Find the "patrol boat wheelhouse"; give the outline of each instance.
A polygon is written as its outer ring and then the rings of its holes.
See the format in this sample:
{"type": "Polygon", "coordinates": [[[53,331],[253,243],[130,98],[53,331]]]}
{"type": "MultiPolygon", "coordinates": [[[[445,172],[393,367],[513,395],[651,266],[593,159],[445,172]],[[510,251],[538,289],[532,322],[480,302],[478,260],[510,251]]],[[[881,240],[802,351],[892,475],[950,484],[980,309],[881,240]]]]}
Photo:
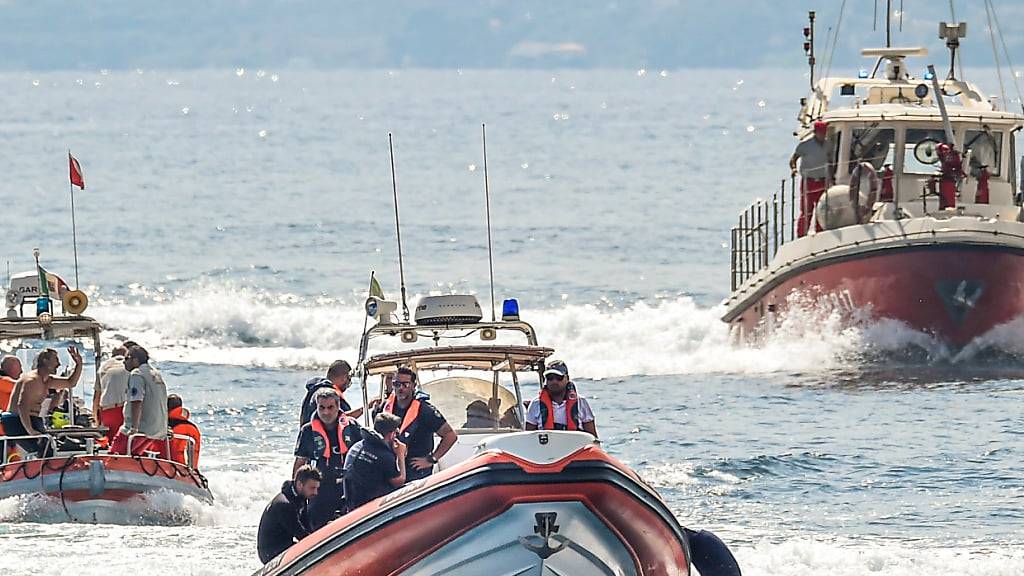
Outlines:
{"type": "Polygon", "coordinates": [[[470,575],[500,573],[542,576],[556,574],[687,575],[692,561],[705,576],[738,576],[739,570],[727,548],[709,532],[692,532],[681,527],[658,494],[632,471],[603,451],[591,434],[571,431],[524,431],[525,414],[520,375],[538,383],[551,349],[538,346],[534,328],[518,318],[518,303],[506,300],[502,321],[483,322],[480,306],[472,295],[426,296],[418,304],[413,322],[392,319],[397,303],[370,298],[366,310],[378,322],[363,333],[358,367],[366,404],[387,397],[387,375],[404,366],[418,371],[419,393],[426,393],[458,433],[458,442],[438,463],[439,472],[368,503],[322,528],[267,564],[258,574],[470,575]],[[372,342],[397,339],[410,348],[369,354],[372,342]],[[420,347],[420,339],[432,342],[434,346],[420,347]],[[514,336],[526,343],[505,343],[514,336]]]}
{"type": "Polygon", "coordinates": [[[813,209],[819,231],[796,238],[798,186],[794,179],[787,194],[786,180],[770,201],[759,200],[746,209],[732,231],[732,282],[722,318],[743,338],[759,337],[772,330],[794,305],[837,309],[850,321],[868,317],[896,320],[932,336],[949,349],[984,348],[989,344],[987,334],[1024,316],[1024,214],[1016,178],[1015,136],[1024,124],[1024,116],[1004,110],[978,86],[955,76],[956,51],[967,25],[940,24],[940,36],[951,50],[951,66],[945,79],[937,78],[933,67],[923,80],[913,77],[907,59],[927,56],[927,49],[892,47],[862,50],[862,55],[876,60],[872,73],[851,77],[826,77],[813,82],[813,45],[809,45],[813,92],[802,101],[797,137],[807,139],[816,121],[828,122],[827,140],[833,148],[834,181],[813,209]]]}
{"type": "MultiPolygon", "coordinates": [[[[107,428],[97,428],[74,389],[68,391],[66,425],[48,427],[41,436],[0,435],[0,500],[15,497],[37,496],[48,497],[59,503],[68,521],[93,523],[119,523],[137,521],[132,515],[123,513],[128,501],[151,493],[168,492],[189,496],[208,503],[214,500],[206,479],[191,463],[181,464],[167,459],[166,455],[154,454],[138,457],[107,454],[104,434],[107,428]],[[17,440],[44,442],[47,447],[46,457],[40,458],[17,447],[17,440]]],[[[0,319],[0,352],[17,354],[27,372],[33,358],[42,350],[41,346],[60,342],[63,348],[69,342],[92,349],[95,362],[101,357],[100,336],[103,326],[93,318],[82,315],[88,304],[87,296],[76,290],[69,290],[59,278],[49,273],[26,272],[14,275],[6,295],[7,309],[6,317],[0,319]],[[59,295],[60,313],[55,313],[55,304],[40,288],[40,275],[51,277],[48,293],[59,295]]],[[[99,387],[99,374],[94,370],[94,386],[99,387]]],[[[193,442],[189,437],[174,435],[175,439],[193,442]]],[[[186,457],[191,458],[193,450],[189,449],[186,457]]]]}

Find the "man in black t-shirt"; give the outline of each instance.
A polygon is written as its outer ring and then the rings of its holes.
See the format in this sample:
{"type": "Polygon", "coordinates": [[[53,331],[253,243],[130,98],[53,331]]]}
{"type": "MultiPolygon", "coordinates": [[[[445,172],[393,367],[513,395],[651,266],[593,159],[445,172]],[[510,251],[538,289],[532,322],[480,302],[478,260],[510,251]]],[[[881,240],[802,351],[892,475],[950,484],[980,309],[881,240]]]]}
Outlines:
{"type": "Polygon", "coordinates": [[[314,415],[309,422],[300,429],[294,453],[295,459],[293,471],[308,463],[313,465],[324,475],[317,497],[311,500],[309,507],[310,519],[313,529],[318,529],[335,518],[343,509],[343,491],[342,480],[345,457],[350,448],[362,439],[361,428],[355,420],[340,412],[340,398],[332,388],[322,388],[315,393],[313,399],[317,407],[314,415]]]}
{"type": "Polygon", "coordinates": [[[398,439],[409,447],[406,460],[408,481],[420,479],[430,475],[439,459],[443,457],[457,441],[457,435],[436,407],[424,398],[415,397],[416,374],[409,368],[403,367],[398,369],[393,381],[393,392],[380,410],[398,416],[401,421],[399,429],[398,439]],[[435,451],[434,434],[442,439],[435,451]]]}
{"type": "Polygon", "coordinates": [[[304,385],[306,391],[300,407],[300,427],[308,423],[312,415],[317,410],[313,397],[318,390],[324,388],[333,388],[338,394],[342,412],[353,418],[359,418],[362,414],[362,408],[353,410],[344,397],[344,393],[351,386],[351,367],[345,360],[336,360],[329,367],[325,376],[320,376],[309,379],[304,385]]]}
{"type": "Polygon", "coordinates": [[[350,511],[374,499],[389,493],[404,484],[406,479],[406,445],[397,440],[397,435],[401,422],[398,417],[386,412],[375,416],[373,430],[363,430],[363,440],[352,447],[345,459],[344,475],[345,499],[346,511],[350,511]]]}

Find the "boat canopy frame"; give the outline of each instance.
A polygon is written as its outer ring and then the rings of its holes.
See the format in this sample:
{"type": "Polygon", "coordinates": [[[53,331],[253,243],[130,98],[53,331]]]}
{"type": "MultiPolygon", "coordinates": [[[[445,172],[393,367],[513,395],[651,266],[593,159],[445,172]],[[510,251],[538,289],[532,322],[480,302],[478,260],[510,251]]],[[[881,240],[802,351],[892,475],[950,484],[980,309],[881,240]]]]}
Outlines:
{"type": "MultiPolygon", "coordinates": [[[[95,359],[94,382],[94,395],[99,389],[99,367],[101,352],[100,334],[104,328],[102,324],[91,317],[76,315],[78,316],[54,316],[48,319],[36,317],[10,317],[0,318],[0,343],[12,340],[22,341],[28,339],[53,340],[91,340],[95,359]]],[[[69,397],[68,401],[69,409],[68,418],[72,425],[75,421],[75,392],[76,387],[68,389],[69,397]]],[[[93,415],[95,419],[99,415],[93,415]]]]}
{"type": "MultiPolygon", "coordinates": [[[[539,383],[546,359],[554,353],[553,349],[537,345],[536,332],[529,323],[519,320],[505,321],[451,323],[432,325],[405,323],[380,323],[366,330],[361,340],[359,360],[355,370],[360,376],[364,408],[370,405],[369,381],[371,376],[392,373],[401,367],[409,367],[415,370],[447,370],[492,372],[492,397],[498,397],[499,378],[502,373],[511,375],[513,391],[517,402],[516,413],[520,423],[526,422],[518,373],[534,371],[539,383]],[[434,346],[382,353],[367,357],[370,341],[382,337],[398,337],[409,344],[423,337],[434,341],[434,346]],[[479,333],[482,337],[490,331],[490,341],[500,332],[513,332],[524,335],[527,345],[485,344],[441,346],[442,341],[461,340],[479,333]]],[[[374,395],[376,399],[384,400],[385,385],[383,377],[378,390],[374,395]]],[[[363,420],[366,427],[371,425],[369,410],[364,410],[363,420]]]]}

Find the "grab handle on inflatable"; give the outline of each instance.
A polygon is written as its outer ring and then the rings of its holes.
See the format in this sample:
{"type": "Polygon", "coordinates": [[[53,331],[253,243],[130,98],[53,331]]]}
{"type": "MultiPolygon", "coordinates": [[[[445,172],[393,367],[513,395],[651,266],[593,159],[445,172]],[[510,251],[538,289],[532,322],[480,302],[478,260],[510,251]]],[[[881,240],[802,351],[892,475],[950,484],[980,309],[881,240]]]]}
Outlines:
{"type": "Polygon", "coordinates": [[[741,570],[735,558],[724,542],[711,532],[704,530],[697,532],[689,529],[685,529],[688,538],[693,564],[702,576],[741,576],[741,570]]]}

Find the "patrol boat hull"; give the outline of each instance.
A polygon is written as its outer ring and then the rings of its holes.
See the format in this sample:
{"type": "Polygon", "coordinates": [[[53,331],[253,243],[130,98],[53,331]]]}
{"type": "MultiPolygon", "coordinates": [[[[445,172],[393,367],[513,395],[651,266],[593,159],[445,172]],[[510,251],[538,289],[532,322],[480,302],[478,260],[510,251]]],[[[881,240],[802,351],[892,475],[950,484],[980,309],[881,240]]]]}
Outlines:
{"type": "Polygon", "coordinates": [[[866,319],[895,319],[918,331],[932,336],[952,350],[1000,346],[992,331],[1024,316],[1024,244],[1017,235],[1024,225],[1009,223],[956,222],[967,218],[952,219],[922,223],[899,241],[881,241],[878,228],[888,224],[874,224],[873,237],[856,238],[859,226],[826,232],[785,245],[792,253],[783,254],[727,300],[724,320],[745,337],[757,339],[784,319],[789,305],[816,306],[839,312],[852,323],[866,319]]]}
{"type": "Polygon", "coordinates": [[[59,502],[67,517],[60,520],[93,523],[123,523],[128,518],[124,513],[126,502],[150,494],[165,492],[189,496],[206,503],[214,501],[206,480],[198,471],[174,462],[161,459],[111,455],[73,455],[73,456],[13,461],[0,467],[0,499],[20,496],[39,495],[51,497],[59,502]]]}
{"type": "Polygon", "coordinates": [[[467,461],[369,503],[321,529],[267,564],[258,574],[357,575],[474,575],[479,574],[540,575],[570,574],[681,575],[690,574],[690,549],[686,530],[680,527],[659,496],[632,472],[593,444],[591,436],[578,432],[525,432],[506,435],[481,443],[481,453],[467,461]]]}

